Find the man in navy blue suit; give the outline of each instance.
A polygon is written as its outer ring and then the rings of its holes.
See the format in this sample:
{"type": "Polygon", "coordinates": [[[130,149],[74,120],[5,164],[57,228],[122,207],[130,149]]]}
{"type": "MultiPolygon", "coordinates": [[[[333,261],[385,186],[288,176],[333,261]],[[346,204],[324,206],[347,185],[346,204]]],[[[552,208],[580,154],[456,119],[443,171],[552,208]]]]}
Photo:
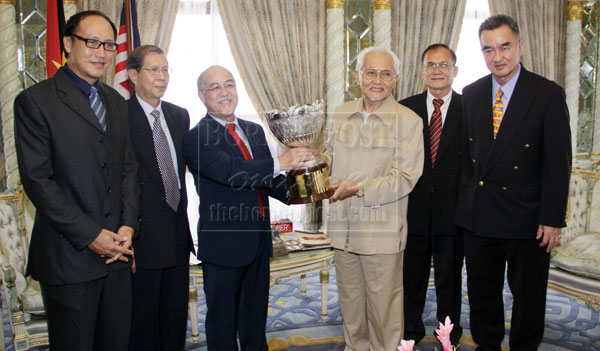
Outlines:
{"type": "Polygon", "coordinates": [[[261,126],[235,117],[235,111],[238,100],[235,80],[229,71],[219,66],[211,66],[201,74],[198,80],[198,94],[207,109],[207,115],[191,130],[184,137],[184,158],[193,175],[200,200],[198,231],[198,259],[202,260],[204,287],[207,305],[207,312],[205,324],[208,350],[238,350],[237,337],[242,350],[267,351],[265,332],[269,287],[269,258],[272,252],[268,203],[268,195],[287,203],[287,189],[285,179],[279,172],[296,168],[301,162],[313,159],[316,152],[310,149],[296,148],[288,150],[276,158],[272,157],[261,126]]]}

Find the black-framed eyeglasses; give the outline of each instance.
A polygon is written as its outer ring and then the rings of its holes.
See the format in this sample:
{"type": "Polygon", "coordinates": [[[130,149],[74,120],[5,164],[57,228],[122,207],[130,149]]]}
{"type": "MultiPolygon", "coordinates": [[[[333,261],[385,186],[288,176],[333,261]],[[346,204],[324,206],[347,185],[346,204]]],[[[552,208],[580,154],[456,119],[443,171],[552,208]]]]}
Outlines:
{"type": "Polygon", "coordinates": [[[103,46],[105,51],[114,52],[117,50],[118,44],[114,42],[110,41],[103,42],[99,40],[95,39],[85,38],[75,34],[70,35],[84,42],[87,48],[97,49],[101,47],[99,46],[103,46]]]}

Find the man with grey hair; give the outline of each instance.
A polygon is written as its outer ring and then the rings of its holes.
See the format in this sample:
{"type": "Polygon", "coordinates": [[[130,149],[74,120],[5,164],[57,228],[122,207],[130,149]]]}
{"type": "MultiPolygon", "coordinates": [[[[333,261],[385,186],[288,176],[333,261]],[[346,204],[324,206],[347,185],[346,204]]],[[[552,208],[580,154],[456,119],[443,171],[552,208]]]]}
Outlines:
{"type": "Polygon", "coordinates": [[[189,116],[186,109],[161,100],[167,88],[170,76],[167,58],[159,47],[152,45],[144,45],[135,49],[128,58],[127,67],[130,80],[135,84],[136,92],[129,100],[127,106],[130,135],[139,165],[137,179],[141,189],[140,211],[141,223],[139,234],[134,237],[133,245],[135,252],[132,278],[133,310],[130,351],[143,350],[161,350],[168,351],[184,349],[187,324],[187,312],[189,273],[189,255],[193,248],[187,213],[187,193],[185,183],[185,164],[182,150],[183,138],[189,127],[189,116]]]}
{"type": "Polygon", "coordinates": [[[421,175],[423,168],[423,121],[413,112],[395,101],[392,90],[398,78],[399,58],[391,51],[384,48],[373,47],[364,50],[359,54],[354,75],[360,86],[364,97],[339,106],[334,113],[326,152],[330,162],[334,191],[328,213],[328,230],[335,252],[336,274],[340,307],[343,319],[346,350],[361,351],[395,350],[403,337],[403,254],[406,238],[406,219],[408,196],[421,175]]]}

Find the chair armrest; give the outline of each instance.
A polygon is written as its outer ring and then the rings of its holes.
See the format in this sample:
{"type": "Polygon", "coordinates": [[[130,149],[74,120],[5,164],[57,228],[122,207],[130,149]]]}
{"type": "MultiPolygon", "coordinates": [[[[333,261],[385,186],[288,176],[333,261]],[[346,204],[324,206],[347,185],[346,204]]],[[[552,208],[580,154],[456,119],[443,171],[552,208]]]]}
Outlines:
{"type": "Polygon", "coordinates": [[[1,267],[2,271],[2,278],[8,307],[11,314],[15,312],[22,312],[22,306],[21,301],[16,289],[16,274],[14,269],[11,265],[7,264],[3,264],[1,267]]]}

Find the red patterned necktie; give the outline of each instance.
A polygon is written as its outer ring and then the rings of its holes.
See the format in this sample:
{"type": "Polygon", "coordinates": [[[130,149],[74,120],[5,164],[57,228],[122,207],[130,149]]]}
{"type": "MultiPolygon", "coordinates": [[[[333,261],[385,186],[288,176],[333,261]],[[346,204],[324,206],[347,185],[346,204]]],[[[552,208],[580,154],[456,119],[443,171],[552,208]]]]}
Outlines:
{"type": "Polygon", "coordinates": [[[494,140],[495,140],[501,124],[503,117],[503,100],[502,102],[503,91],[499,88],[496,95],[496,99],[494,104],[493,107],[493,132],[494,140]]]}
{"type": "MultiPolygon", "coordinates": [[[[252,160],[252,156],[249,151],[245,144],[241,139],[235,130],[235,124],[233,123],[226,124],[226,128],[233,138],[237,144],[243,155],[246,160],[252,160]]],[[[261,217],[266,217],[266,212],[265,210],[263,197],[260,189],[257,189],[259,198],[259,202],[260,214],[261,217]]]]}
{"type": "Polygon", "coordinates": [[[442,99],[433,99],[434,110],[431,118],[429,128],[430,141],[431,151],[431,158],[432,166],[434,166],[436,159],[440,140],[442,132],[442,117],[440,107],[444,102],[442,99]]]}

